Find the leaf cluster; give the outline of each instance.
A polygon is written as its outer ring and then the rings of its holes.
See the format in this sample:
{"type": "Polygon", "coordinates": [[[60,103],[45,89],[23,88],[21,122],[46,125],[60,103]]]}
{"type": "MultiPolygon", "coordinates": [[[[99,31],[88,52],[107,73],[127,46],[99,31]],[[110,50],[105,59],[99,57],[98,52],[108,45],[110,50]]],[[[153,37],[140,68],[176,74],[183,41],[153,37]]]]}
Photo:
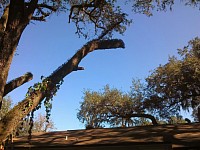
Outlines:
{"type": "Polygon", "coordinates": [[[142,105],[143,96],[141,92],[143,87],[141,86],[139,81],[134,80],[131,88],[135,92],[125,93],[115,88],[111,88],[107,84],[103,89],[103,90],[98,92],[94,91],[89,91],[89,90],[84,92],[84,98],[83,96],[84,101],[82,102],[81,103],[79,111],[77,115],[78,119],[88,127],[98,128],[99,127],[109,126],[114,127],[121,126],[125,127],[126,126],[132,126],[138,124],[142,124],[142,122],[139,123],[137,119],[134,119],[130,116],[135,113],[144,113],[143,109],[141,103],[142,105]]]}
{"type": "MultiPolygon", "coordinates": [[[[176,1],[174,0],[128,0],[128,2],[133,2],[132,9],[133,12],[148,15],[146,16],[151,16],[153,15],[153,11],[163,11],[172,10],[173,6],[174,5],[176,1]]],[[[200,1],[198,0],[180,0],[183,4],[187,6],[191,6],[196,7],[200,9],[200,1]]]]}

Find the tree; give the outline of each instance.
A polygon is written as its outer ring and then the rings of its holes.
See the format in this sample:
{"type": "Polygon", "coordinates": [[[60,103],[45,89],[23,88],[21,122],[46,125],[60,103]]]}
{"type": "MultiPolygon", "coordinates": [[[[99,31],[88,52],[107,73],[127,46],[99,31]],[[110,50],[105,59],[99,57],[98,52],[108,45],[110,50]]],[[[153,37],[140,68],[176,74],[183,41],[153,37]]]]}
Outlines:
{"type": "Polygon", "coordinates": [[[31,131],[31,133],[44,132],[48,132],[53,130],[56,129],[53,120],[49,119],[47,123],[46,116],[40,113],[39,113],[35,119],[34,117],[33,125],[31,129],[30,127],[30,123],[31,121],[29,117],[27,117],[24,119],[22,121],[18,126],[16,130],[15,131],[14,135],[18,136],[22,136],[26,135],[26,136],[30,134],[31,131]]]}
{"type": "Polygon", "coordinates": [[[9,97],[5,97],[4,99],[3,97],[3,101],[2,110],[0,112],[0,120],[4,117],[9,110],[11,110],[12,102],[11,98],[9,97]]]}
{"type": "Polygon", "coordinates": [[[41,114],[38,114],[38,115],[35,120],[37,121],[34,121],[33,132],[48,132],[53,130],[56,129],[54,122],[50,119],[50,121],[49,119],[47,123],[46,118],[46,116],[41,114]]]}
{"type": "MultiPolygon", "coordinates": [[[[23,118],[31,112],[39,108],[42,100],[45,99],[45,104],[48,114],[51,107],[50,100],[59,88],[62,82],[64,77],[73,71],[83,70],[83,67],[79,67],[78,65],[83,58],[90,52],[99,49],[123,48],[124,44],[122,40],[114,39],[105,39],[107,35],[111,35],[113,30],[122,33],[125,29],[124,25],[129,21],[125,18],[127,14],[122,14],[120,9],[116,8],[110,1],[103,1],[97,4],[93,1],[59,1],[50,0],[46,1],[30,0],[24,1],[24,0],[2,1],[1,5],[2,11],[0,35],[0,70],[1,74],[0,81],[0,104],[2,104],[2,98],[5,94],[4,91],[11,91],[24,83],[20,81],[26,77],[24,76],[10,82],[10,86],[6,86],[6,82],[11,62],[22,33],[31,20],[40,21],[45,21],[46,17],[56,12],[62,11],[64,9],[66,10],[65,6],[69,6],[70,10],[69,21],[73,21],[77,28],[77,33],[85,36],[88,34],[83,32],[81,24],[92,23],[95,25],[95,34],[100,35],[95,39],[90,41],[85,45],[67,62],[62,65],[47,78],[43,78],[41,83],[37,83],[32,87],[29,88],[26,98],[13,108],[0,122],[0,143],[6,140],[7,136],[17,127],[21,119],[23,118]],[[18,84],[12,87],[13,83],[17,83],[18,84]]],[[[32,74],[28,74],[28,80],[32,79],[32,74]]]]}
{"type": "Polygon", "coordinates": [[[81,102],[80,108],[77,117],[81,122],[85,124],[86,128],[90,127],[92,128],[96,128],[103,127],[107,125],[111,126],[112,127],[127,127],[136,125],[140,125],[151,124],[147,119],[147,118],[151,120],[153,124],[157,124],[157,123],[154,117],[145,113],[145,111],[142,107],[142,102],[143,98],[142,89],[143,87],[139,81],[140,80],[133,80],[133,82],[131,88],[131,92],[128,94],[121,91],[115,88],[110,88],[107,84],[101,92],[89,91],[85,91],[84,93],[83,102],[81,102]],[[137,117],[141,117],[143,119],[137,119],[137,117]]]}
{"type": "MultiPolygon", "coordinates": [[[[9,114],[0,121],[0,143],[6,140],[6,138],[18,124],[20,120],[32,111],[39,108],[41,101],[46,98],[45,104],[49,109],[51,106],[49,101],[60,87],[64,77],[73,71],[82,70],[83,68],[78,66],[79,62],[90,52],[99,49],[121,48],[124,47],[124,43],[120,40],[113,40],[105,39],[105,37],[109,37],[112,35],[112,31],[116,31],[122,33],[126,30],[126,25],[131,22],[125,18],[127,15],[121,11],[120,7],[116,6],[117,0],[77,0],[40,0],[42,1],[34,0],[0,0],[0,7],[1,14],[0,25],[0,76],[0,109],[1,107],[3,97],[8,93],[4,91],[10,92],[32,78],[32,73],[18,78],[18,79],[11,81],[9,85],[6,84],[11,63],[21,36],[23,32],[31,21],[45,21],[47,17],[52,14],[64,11],[69,11],[69,22],[74,22],[77,30],[76,33],[85,37],[88,37],[88,32],[84,28],[85,25],[94,25],[94,30],[97,37],[96,39],[92,40],[82,47],[69,61],[65,63],[48,77],[42,80],[42,82],[36,84],[30,88],[26,98],[11,110],[9,114]]],[[[146,12],[146,9],[153,8],[154,1],[141,1],[137,0],[133,2],[135,11],[137,7],[140,10],[145,8],[143,12],[146,12]]],[[[164,8],[170,4],[173,4],[174,1],[169,0],[159,3],[161,1],[156,1],[156,4],[164,8]]],[[[192,1],[193,4],[199,4],[198,1],[192,1]]],[[[185,2],[190,2],[189,0],[185,2]]]]}
{"type": "MultiPolygon", "coordinates": [[[[188,45],[183,48],[178,50],[178,54],[180,55],[180,59],[174,56],[169,58],[169,62],[164,65],[161,65],[152,72],[150,76],[146,79],[147,83],[148,94],[148,98],[145,103],[145,104],[150,110],[155,111],[162,117],[167,117],[178,114],[182,108],[184,110],[188,110],[188,112],[191,107],[194,110],[198,110],[200,106],[200,65],[199,67],[200,61],[200,38],[196,38],[190,41],[189,41],[188,45]]],[[[200,112],[195,111],[196,117],[200,119],[200,112]]]]}

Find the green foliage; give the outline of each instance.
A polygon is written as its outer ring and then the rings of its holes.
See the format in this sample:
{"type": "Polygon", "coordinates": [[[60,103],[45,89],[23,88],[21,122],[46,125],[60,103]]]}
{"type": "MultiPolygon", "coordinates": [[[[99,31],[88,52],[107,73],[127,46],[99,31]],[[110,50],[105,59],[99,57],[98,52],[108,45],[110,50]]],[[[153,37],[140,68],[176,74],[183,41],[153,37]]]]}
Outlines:
{"type": "Polygon", "coordinates": [[[196,38],[190,41],[187,46],[182,49],[177,50],[179,55],[180,55],[180,59],[174,56],[169,58],[169,62],[165,65],[161,65],[152,72],[152,73],[146,80],[149,86],[147,87],[149,100],[146,100],[145,104],[150,110],[155,111],[160,114],[161,117],[165,117],[177,114],[181,109],[188,110],[191,108],[195,110],[199,107],[200,101],[200,56],[200,38],[196,38]]]}
{"type": "Polygon", "coordinates": [[[133,80],[132,87],[131,85],[131,90],[128,94],[121,91],[115,88],[110,88],[109,85],[106,85],[103,90],[98,92],[92,91],[85,91],[84,93],[84,98],[83,96],[84,101],[81,104],[79,111],[77,115],[78,119],[88,127],[98,128],[99,127],[103,127],[107,125],[113,127],[124,126],[122,127],[129,126],[140,125],[149,124],[149,121],[143,118],[144,119],[139,119],[130,117],[130,115],[138,113],[144,113],[144,111],[142,107],[143,93],[142,94],[143,89],[143,85],[141,84],[139,80],[133,80]]]}
{"type": "MultiPolygon", "coordinates": [[[[48,78],[46,78],[42,76],[41,78],[42,82],[41,83],[39,82],[28,88],[28,90],[26,94],[26,98],[30,98],[29,105],[28,107],[32,106],[32,101],[31,99],[32,95],[36,93],[36,92],[40,92],[45,93],[45,96],[44,105],[46,109],[46,116],[47,122],[48,122],[50,115],[51,110],[52,108],[52,104],[53,96],[55,96],[57,91],[59,90],[61,85],[62,85],[63,81],[63,80],[57,84],[56,85],[52,84],[51,80],[48,78]]],[[[41,104],[39,104],[33,111],[31,117],[32,115],[32,119],[34,117],[33,115],[34,111],[35,111],[41,108],[41,104]]]]}
{"type": "MultiPolygon", "coordinates": [[[[126,1],[131,2],[133,1],[133,5],[132,8],[133,12],[147,15],[148,16],[152,16],[154,10],[159,11],[167,11],[168,9],[172,10],[173,6],[176,1],[174,0],[128,0],[126,1]]],[[[198,0],[181,0],[182,3],[187,6],[192,6],[200,8],[200,1],[198,0]]]]}
{"type": "Polygon", "coordinates": [[[193,40],[189,41],[188,45],[182,49],[178,49],[179,59],[175,56],[169,57],[168,63],[161,65],[154,70],[148,78],[146,78],[147,85],[141,84],[139,80],[133,80],[132,83],[131,90],[128,94],[114,88],[111,89],[109,86],[105,86],[102,92],[96,92],[86,91],[84,94],[84,100],[81,105],[78,115],[77,115],[79,120],[86,124],[86,126],[95,127],[101,127],[107,125],[116,127],[117,126],[128,126],[149,124],[149,122],[143,118],[133,119],[130,115],[135,113],[142,114],[149,112],[157,116],[158,120],[164,123],[185,123],[180,114],[181,109],[190,111],[191,107],[193,111],[193,115],[196,120],[200,118],[200,58],[200,38],[196,38],[193,40]]]}

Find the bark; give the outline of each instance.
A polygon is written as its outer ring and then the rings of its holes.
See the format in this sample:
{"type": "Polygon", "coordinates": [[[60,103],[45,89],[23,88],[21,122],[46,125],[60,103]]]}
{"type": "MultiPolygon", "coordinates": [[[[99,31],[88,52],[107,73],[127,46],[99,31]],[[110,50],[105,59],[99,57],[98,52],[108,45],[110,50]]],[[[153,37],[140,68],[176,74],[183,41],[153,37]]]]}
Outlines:
{"type": "MultiPolygon", "coordinates": [[[[77,70],[78,66],[78,65],[83,58],[89,53],[95,50],[99,49],[99,50],[115,48],[124,48],[124,44],[122,40],[114,39],[116,40],[93,40],[89,42],[85,45],[78,51],[76,53],[68,62],[63,64],[48,77],[50,84],[47,84],[47,92],[56,86],[59,82],[63,80],[63,78],[74,70],[77,70]]],[[[37,107],[46,96],[46,92],[38,90],[34,91],[27,97],[12,109],[0,122],[0,143],[1,143],[6,140],[6,138],[17,126],[20,120],[23,118],[37,107]]]]}
{"type": "Polygon", "coordinates": [[[8,72],[10,68],[11,62],[20,39],[22,33],[28,24],[33,14],[36,7],[37,1],[38,0],[32,0],[30,3],[30,7],[26,8],[24,4],[24,0],[10,0],[10,2],[9,6],[4,9],[4,14],[7,14],[2,16],[0,20],[5,20],[0,23],[1,30],[0,33],[0,82],[0,105],[4,94],[4,90],[6,83],[8,75],[8,72]]]}
{"type": "Polygon", "coordinates": [[[4,95],[2,96],[6,96],[7,94],[20,86],[29,81],[32,80],[33,76],[29,71],[28,73],[24,74],[24,75],[12,80],[13,81],[8,82],[5,87],[4,91],[4,95]]]}
{"type": "Polygon", "coordinates": [[[158,125],[158,124],[154,116],[147,114],[134,114],[122,115],[119,114],[115,115],[114,116],[112,115],[107,117],[116,117],[127,118],[125,119],[129,118],[129,119],[133,117],[140,117],[147,118],[151,120],[153,125],[158,125]]]}

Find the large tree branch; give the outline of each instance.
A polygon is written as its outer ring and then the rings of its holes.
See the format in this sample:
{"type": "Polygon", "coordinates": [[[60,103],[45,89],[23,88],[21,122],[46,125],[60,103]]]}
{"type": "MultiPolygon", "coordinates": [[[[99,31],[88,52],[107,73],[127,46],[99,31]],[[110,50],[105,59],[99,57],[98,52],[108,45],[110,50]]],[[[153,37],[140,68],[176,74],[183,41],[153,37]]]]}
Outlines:
{"type": "Polygon", "coordinates": [[[140,117],[147,118],[151,120],[153,125],[158,125],[158,124],[154,116],[147,114],[132,114],[127,116],[134,117],[140,117]]]}
{"type": "Polygon", "coordinates": [[[24,10],[25,12],[24,0],[10,0],[9,9],[8,13],[9,11],[8,19],[5,30],[3,33],[3,34],[0,39],[0,74],[1,72],[0,79],[0,103],[1,103],[3,95],[4,95],[4,90],[6,83],[8,75],[8,73],[12,59],[16,50],[16,48],[18,44],[23,31],[29,22],[29,20],[24,16],[25,14],[24,10]]]}
{"type": "Polygon", "coordinates": [[[116,48],[124,48],[125,46],[122,40],[116,39],[112,39],[114,40],[93,40],[89,42],[85,45],[78,51],[76,53],[67,63],[65,63],[55,71],[48,77],[51,81],[53,83],[54,83],[58,84],[64,77],[70,73],[75,69],[79,66],[78,65],[83,58],[89,53],[93,51],[98,49],[99,50],[111,49],[116,48]]]}
{"type": "Polygon", "coordinates": [[[52,6],[45,4],[37,4],[37,8],[36,8],[38,12],[35,14],[39,13],[41,15],[33,16],[32,15],[31,20],[42,21],[46,21],[46,17],[47,17],[53,12],[56,12],[58,8],[54,7],[56,6],[52,6]],[[45,9],[49,10],[49,11],[44,12],[46,11],[42,10],[45,9]],[[48,12],[50,11],[52,12],[48,12]]]}
{"type": "MultiPolygon", "coordinates": [[[[99,50],[115,48],[124,48],[124,44],[122,40],[115,39],[113,40],[103,40],[97,41],[99,40],[93,40],[89,42],[85,45],[78,51],[76,53],[67,63],[65,63],[50,75],[48,78],[50,80],[51,84],[47,84],[47,90],[51,90],[52,86],[56,86],[59,82],[63,80],[64,77],[70,73],[75,70],[77,70],[79,64],[82,59],[89,53],[99,49],[99,50]]],[[[22,101],[17,105],[10,111],[8,113],[0,122],[0,143],[6,140],[6,138],[17,126],[19,122],[19,121],[36,108],[41,101],[46,97],[46,92],[39,90],[34,90],[33,92],[22,101]]]]}
{"type": "Polygon", "coordinates": [[[32,80],[33,76],[32,73],[29,72],[25,74],[24,75],[17,78],[13,80],[12,80],[6,84],[5,88],[4,89],[4,95],[3,96],[7,95],[8,93],[22,85],[27,82],[31,80],[32,80]]]}
{"type": "Polygon", "coordinates": [[[23,18],[23,16],[25,12],[24,9],[25,11],[24,4],[24,0],[10,0],[9,9],[9,13],[8,22],[6,28],[7,31],[9,31],[18,27],[17,26],[18,24],[19,26],[23,18]]]}
{"type": "Polygon", "coordinates": [[[129,119],[133,117],[140,117],[147,118],[151,120],[153,125],[158,125],[158,124],[154,116],[147,114],[133,114],[121,115],[118,113],[115,115],[111,115],[107,117],[114,117],[127,118],[129,119]]]}
{"type": "Polygon", "coordinates": [[[151,120],[153,125],[158,125],[158,124],[154,116],[147,114],[138,114],[140,113],[135,114],[131,113],[125,114],[125,115],[120,113],[116,110],[113,111],[113,109],[111,109],[107,106],[109,105],[105,105],[107,109],[111,112],[112,115],[106,116],[109,117],[113,117],[128,118],[129,119],[133,117],[140,117],[147,118],[151,120]]]}

